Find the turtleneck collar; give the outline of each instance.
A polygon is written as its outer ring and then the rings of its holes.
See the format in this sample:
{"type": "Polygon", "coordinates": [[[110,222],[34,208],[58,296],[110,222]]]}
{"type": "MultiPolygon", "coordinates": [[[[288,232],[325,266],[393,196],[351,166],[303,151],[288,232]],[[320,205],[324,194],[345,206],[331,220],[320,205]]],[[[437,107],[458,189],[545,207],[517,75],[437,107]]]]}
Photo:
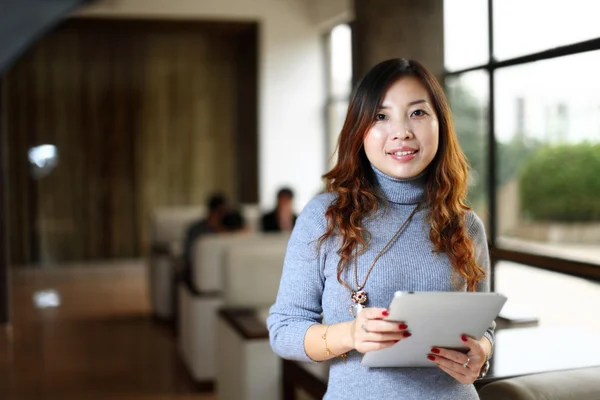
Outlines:
{"type": "Polygon", "coordinates": [[[427,174],[427,169],[415,177],[404,179],[395,178],[388,175],[379,170],[372,164],[371,165],[372,169],[379,187],[382,193],[389,202],[400,204],[415,204],[424,198],[426,190],[427,174]]]}

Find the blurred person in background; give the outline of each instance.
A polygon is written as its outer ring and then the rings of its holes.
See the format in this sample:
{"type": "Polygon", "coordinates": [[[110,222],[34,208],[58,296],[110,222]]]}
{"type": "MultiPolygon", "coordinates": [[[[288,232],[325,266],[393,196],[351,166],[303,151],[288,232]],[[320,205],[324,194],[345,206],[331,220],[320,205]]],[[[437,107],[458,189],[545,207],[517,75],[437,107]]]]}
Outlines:
{"type": "Polygon", "coordinates": [[[442,88],[432,74],[418,62],[404,59],[391,59],[376,65],[361,81],[353,93],[339,141],[337,164],[326,176],[328,193],[314,197],[302,212],[289,240],[278,294],[267,321],[272,348],[280,357],[302,361],[331,361],[326,399],[400,399],[475,400],[480,399],[472,382],[486,373],[494,338],[494,323],[480,339],[463,335],[459,338],[469,349],[467,354],[450,349],[433,347],[423,358],[431,363],[431,368],[365,368],[360,365],[363,354],[393,346],[401,340],[411,340],[410,322],[383,320],[390,314],[386,308],[397,291],[489,291],[489,256],[484,224],[466,204],[468,166],[454,130],[450,110],[442,88]]]}
{"type": "Polygon", "coordinates": [[[205,219],[192,223],[187,230],[185,237],[183,256],[183,264],[181,267],[181,276],[183,280],[191,286],[192,279],[191,278],[192,249],[195,242],[201,235],[226,232],[227,228],[223,226],[223,219],[229,212],[229,207],[227,199],[223,194],[214,194],[209,197],[207,204],[208,214],[205,219]]]}
{"type": "Polygon", "coordinates": [[[286,231],[288,232],[292,230],[295,224],[297,217],[294,213],[293,208],[293,202],[294,192],[289,188],[283,188],[278,191],[276,208],[272,211],[262,216],[262,232],[275,232],[286,231]]]}
{"type": "Polygon", "coordinates": [[[247,232],[247,228],[245,219],[241,213],[236,210],[232,210],[225,215],[222,219],[222,225],[224,229],[224,232],[229,233],[236,233],[247,232]]]}
{"type": "Polygon", "coordinates": [[[218,233],[224,231],[222,224],[222,219],[229,211],[229,207],[228,202],[225,196],[221,194],[215,194],[210,196],[207,204],[208,214],[206,218],[197,222],[192,224],[188,229],[187,236],[192,237],[205,233],[218,233]]]}

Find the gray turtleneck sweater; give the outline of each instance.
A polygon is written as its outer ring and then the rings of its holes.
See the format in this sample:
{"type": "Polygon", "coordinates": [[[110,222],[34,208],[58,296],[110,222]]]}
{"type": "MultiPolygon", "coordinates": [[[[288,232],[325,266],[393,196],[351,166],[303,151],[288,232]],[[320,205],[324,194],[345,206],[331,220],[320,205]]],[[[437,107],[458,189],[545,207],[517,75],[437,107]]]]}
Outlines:
{"type": "MultiPolygon", "coordinates": [[[[267,321],[273,350],[283,358],[311,362],[304,349],[304,337],[310,325],[322,323],[322,312],[328,324],[347,321],[352,318],[348,311],[351,296],[349,290],[338,282],[336,274],[339,257],[336,253],[340,241],[332,239],[325,242],[319,254],[316,249],[317,240],[326,230],[325,212],[336,194],[326,193],[312,199],[299,216],[288,245],[278,296],[267,321]]],[[[360,365],[362,354],[351,350],[345,363],[339,358],[332,360],[326,399],[332,400],[353,398],[362,399],[411,399],[462,400],[479,398],[473,385],[463,385],[436,367],[428,368],[368,368],[360,365]]],[[[396,291],[454,291],[456,286],[453,282],[452,267],[446,255],[432,252],[433,246],[429,238],[430,226],[426,218],[427,211],[422,208],[402,233],[378,261],[365,286],[370,307],[387,307],[396,291]]],[[[419,177],[407,180],[391,178],[373,167],[381,192],[388,200],[375,216],[362,222],[372,237],[366,252],[358,257],[358,280],[362,282],[373,260],[408,216],[425,193],[425,177],[419,177]]],[[[474,240],[478,264],[489,273],[489,257],[484,227],[481,221],[472,211],[467,216],[468,232],[474,240]]],[[[351,287],[355,287],[353,275],[346,270],[341,276],[351,287]]],[[[486,278],[478,287],[478,291],[489,291],[489,282],[486,278]]],[[[493,342],[493,326],[484,334],[493,342]]]]}

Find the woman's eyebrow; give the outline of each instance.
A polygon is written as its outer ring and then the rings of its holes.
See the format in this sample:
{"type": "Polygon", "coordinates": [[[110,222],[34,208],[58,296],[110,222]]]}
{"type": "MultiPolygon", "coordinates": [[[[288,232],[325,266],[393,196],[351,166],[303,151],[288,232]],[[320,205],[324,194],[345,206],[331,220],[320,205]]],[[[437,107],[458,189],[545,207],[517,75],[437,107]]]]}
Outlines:
{"type": "Polygon", "coordinates": [[[408,103],[408,106],[410,106],[422,103],[426,103],[428,102],[424,99],[418,99],[420,100],[416,100],[408,103]]]}
{"type": "MultiPolygon", "coordinates": [[[[429,104],[426,99],[420,99],[418,100],[412,101],[408,103],[407,102],[407,106],[412,106],[418,104],[423,104],[421,103],[429,104]]],[[[390,109],[390,107],[385,105],[382,105],[377,108],[381,110],[387,109],[390,109]]]]}

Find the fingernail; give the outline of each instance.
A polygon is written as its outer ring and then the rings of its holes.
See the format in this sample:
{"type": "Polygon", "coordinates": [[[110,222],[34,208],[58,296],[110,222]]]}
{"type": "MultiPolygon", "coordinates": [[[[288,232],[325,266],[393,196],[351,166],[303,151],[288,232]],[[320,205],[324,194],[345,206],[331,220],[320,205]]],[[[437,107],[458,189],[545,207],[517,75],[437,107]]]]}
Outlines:
{"type": "Polygon", "coordinates": [[[435,357],[431,355],[428,355],[427,358],[432,361],[435,361],[435,357]]]}
{"type": "Polygon", "coordinates": [[[399,327],[400,330],[403,330],[407,328],[407,325],[405,324],[400,324],[399,327]]]}
{"type": "Polygon", "coordinates": [[[432,348],[431,351],[432,353],[439,354],[440,352],[440,350],[436,348],[432,348]]]}
{"type": "Polygon", "coordinates": [[[461,337],[461,338],[463,342],[467,342],[468,339],[466,335],[463,334],[461,337]]]}
{"type": "Polygon", "coordinates": [[[390,313],[386,310],[385,309],[382,313],[383,316],[388,316],[389,314],[390,313]]]}
{"type": "Polygon", "coordinates": [[[393,341],[396,343],[400,341],[398,340],[393,341]]]}
{"type": "Polygon", "coordinates": [[[403,337],[407,338],[411,336],[411,333],[407,331],[406,330],[403,334],[403,337]]]}

